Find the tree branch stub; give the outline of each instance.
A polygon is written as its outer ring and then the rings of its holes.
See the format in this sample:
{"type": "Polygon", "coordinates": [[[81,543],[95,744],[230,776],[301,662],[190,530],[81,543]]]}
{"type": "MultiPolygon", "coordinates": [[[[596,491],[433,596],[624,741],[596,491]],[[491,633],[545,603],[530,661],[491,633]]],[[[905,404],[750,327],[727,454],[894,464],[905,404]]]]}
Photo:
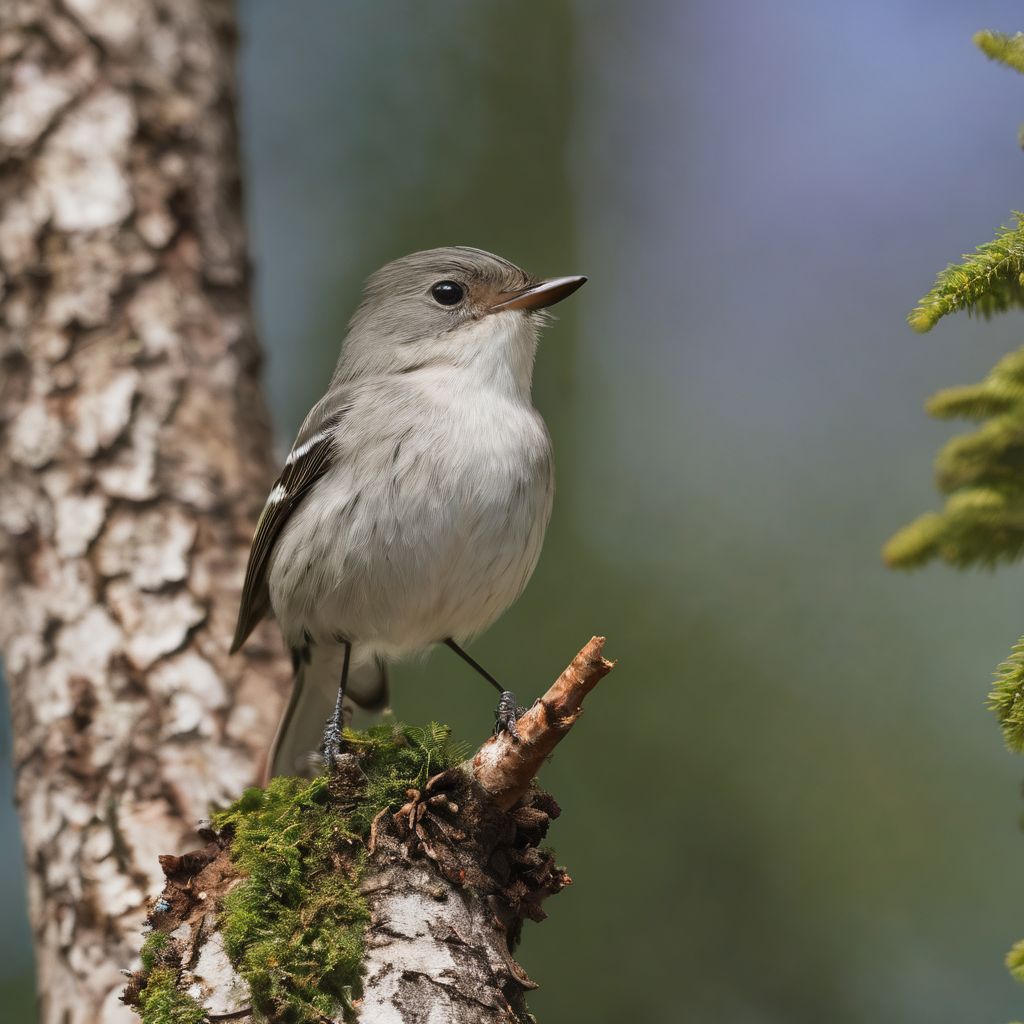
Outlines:
{"type": "Polygon", "coordinates": [[[583,712],[582,701],[600,680],[614,668],[614,664],[601,656],[605,637],[594,637],[580,652],[543,697],[518,720],[519,742],[506,732],[485,742],[472,760],[472,772],[478,783],[500,808],[509,809],[523,796],[546,759],[583,712]]]}

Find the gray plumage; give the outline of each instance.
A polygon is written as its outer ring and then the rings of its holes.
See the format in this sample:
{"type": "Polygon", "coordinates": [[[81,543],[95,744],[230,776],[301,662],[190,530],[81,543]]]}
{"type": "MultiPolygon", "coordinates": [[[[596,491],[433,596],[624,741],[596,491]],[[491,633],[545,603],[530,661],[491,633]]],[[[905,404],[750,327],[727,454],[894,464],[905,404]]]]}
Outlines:
{"type": "Polygon", "coordinates": [[[583,278],[540,282],[505,260],[474,248],[452,247],[416,253],[387,265],[368,280],[363,302],[353,317],[328,391],[308,414],[259,522],[250,559],[233,650],[238,648],[271,605],[297,665],[293,694],[274,743],[271,764],[273,774],[302,774],[334,705],[346,641],[353,644],[347,697],[365,708],[386,704],[386,663],[423,653],[448,638],[464,644],[488,628],[520,595],[536,565],[552,507],[554,472],[550,436],[531,400],[532,370],[543,313],[539,309],[579,286],[583,278]],[[456,283],[464,298],[444,305],[431,292],[440,281],[456,283]]]}

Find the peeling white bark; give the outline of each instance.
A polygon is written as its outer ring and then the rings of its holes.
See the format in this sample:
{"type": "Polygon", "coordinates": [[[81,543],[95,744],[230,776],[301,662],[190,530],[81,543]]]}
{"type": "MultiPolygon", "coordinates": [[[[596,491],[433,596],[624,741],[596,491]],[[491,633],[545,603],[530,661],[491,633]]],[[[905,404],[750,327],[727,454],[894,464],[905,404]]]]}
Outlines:
{"type": "Polygon", "coordinates": [[[136,129],[133,103],[126,93],[112,89],[103,89],[86,99],[67,113],[45,144],[36,165],[35,176],[47,201],[54,226],[58,231],[83,232],[117,226],[128,216],[133,206],[129,181],[124,166],[128,145],[136,129]]]}
{"type": "Polygon", "coordinates": [[[374,909],[367,941],[366,972],[359,1018],[365,1024],[404,1024],[411,1020],[442,1024],[516,1024],[526,1016],[525,991],[536,987],[509,953],[506,926],[497,918],[492,902],[440,876],[431,861],[408,863],[397,862],[371,876],[364,889],[374,909]]]}
{"type": "Polygon", "coordinates": [[[0,549],[0,639],[11,698],[18,802],[23,826],[44,1024],[114,1024],[134,1017],[119,1001],[121,968],[134,965],[149,894],[161,878],[157,855],[182,852],[211,801],[227,802],[254,779],[290,674],[272,625],[237,659],[227,655],[251,530],[270,476],[268,430],[255,378],[258,355],[247,303],[245,248],[237,197],[230,6],[218,0],[9,0],[0,5],[0,549]]]}
{"type": "Polygon", "coordinates": [[[203,930],[191,946],[190,953],[195,962],[190,971],[191,978],[186,980],[186,991],[210,1013],[216,1015],[235,1014],[251,1006],[252,1002],[249,986],[236,972],[226,952],[221,933],[215,929],[215,914],[211,913],[204,919],[203,930]]]}

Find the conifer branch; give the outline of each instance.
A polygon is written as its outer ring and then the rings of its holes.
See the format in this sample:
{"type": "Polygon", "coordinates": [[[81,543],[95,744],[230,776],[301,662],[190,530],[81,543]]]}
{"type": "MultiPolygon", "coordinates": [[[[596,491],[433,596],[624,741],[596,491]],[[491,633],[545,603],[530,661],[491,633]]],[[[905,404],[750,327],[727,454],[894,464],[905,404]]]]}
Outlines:
{"type": "Polygon", "coordinates": [[[978,247],[973,255],[965,254],[963,264],[951,264],[939,274],[935,285],[907,318],[911,327],[918,333],[928,333],[943,316],[965,309],[971,313],[976,312],[987,318],[996,313],[1017,307],[1024,307],[1024,227],[1021,214],[1014,210],[1018,225],[1010,229],[1002,225],[995,239],[978,247]]]}
{"type": "Polygon", "coordinates": [[[926,513],[894,535],[883,548],[883,558],[890,567],[910,570],[920,567],[937,557],[959,569],[977,565],[992,568],[999,562],[1016,562],[1024,553],[1024,501],[1013,500],[993,489],[975,488],[952,495],[941,513],[926,513]]]}
{"type": "Polygon", "coordinates": [[[1024,348],[1003,358],[981,383],[941,391],[926,403],[927,412],[940,419],[956,416],[986,421],[977,431],[951,439],[940,452],[935,462],[936,488],[949,496],[942,512],[925,514],[899,532],[886,545],[882,555],[889,566],[906,569],[916,568],[936,557],[961,568],[976,564],[992,567],[999,562],[1014,562],[1024,554],[1024,348]]]}
{"type": "MultiPolygon", "coordinates": [[[[963,417],[983,422],[977,431],[951,439],[940,452],[935,465],[937,489],[949,495],[942,513],[926,513],[892,537],[882,551],[888,565],[910,570],[938,557],[961,568],[978,563],[992,567],[999,561],[1018,561],[1024,554],[1024,353],[1023,349],[1005,356],[980,384],[943,390],[931,398],[925,408],[935,418],[963,417]]],[[[1024,220],[1018,212],[1016,228],[1002,227],[995,240],[980,247],[960,265],[949,265],[907,320],[916,332],[928,332],[942,316],[965,308],[985,315],[1024,305],[1024,220]]],[[[997,715],[1007,747],[1015,753],[1024,752],[1024,638],[998,670],[988,706],[997,715]]],[[[988,56],[1024,74],[1024,36],[983,31],[974,35],[974,43],[988,56]]],[[[1024,981],[1024,940],[1015,943],[1006,958],[1006,965],[1017,980],[1024,981]]],[[[1024,124],[1018,136],[1024,149],[1024,124]]]]}
{"type": "Polygon", "coordinates": [[[1012,36],[1008,34],[983,30],[973,36],[974,43],[991,59],[1004,64],[1019,72],[1024,73],[1024,34],[1019,32],[1012,36]]]}
{"type": "MultiPolygon", "coordinates": [[[[1024,749],[1024,638],[1015,645],[1010,658],[1000,665],[997,671],[994,689],[990,696],[989,708],[995,712],[1003,732],[1007,747],[1014,753],[1021,753],[1024,749]]],[[[1024,967],[1024,959],[1018,966],[1024,967]]]]}

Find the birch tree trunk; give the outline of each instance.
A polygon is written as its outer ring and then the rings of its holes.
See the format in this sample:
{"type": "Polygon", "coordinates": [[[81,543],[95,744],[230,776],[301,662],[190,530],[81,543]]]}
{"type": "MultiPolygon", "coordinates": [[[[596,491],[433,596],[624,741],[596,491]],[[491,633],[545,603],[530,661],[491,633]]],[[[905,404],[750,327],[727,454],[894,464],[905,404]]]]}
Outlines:
{"type": "Polygon", "coordinates": [[[11,701],[17,800],[22,823],[44,1024],[89,1024],[133,1019],[118,997],[138,947],[147,894],[159,888],[158,854],[184,851],[211,801],[227,802],[255,779],[290,674],[273,625],[265,625],[242,657],[227,657],[251,530],[271,476],[268,421],[256,380],[259,358],[250,311],[234,117],[233,13],[224,0],[5,0],[0,7],[0,360],[0,634],[11,701]]]}

